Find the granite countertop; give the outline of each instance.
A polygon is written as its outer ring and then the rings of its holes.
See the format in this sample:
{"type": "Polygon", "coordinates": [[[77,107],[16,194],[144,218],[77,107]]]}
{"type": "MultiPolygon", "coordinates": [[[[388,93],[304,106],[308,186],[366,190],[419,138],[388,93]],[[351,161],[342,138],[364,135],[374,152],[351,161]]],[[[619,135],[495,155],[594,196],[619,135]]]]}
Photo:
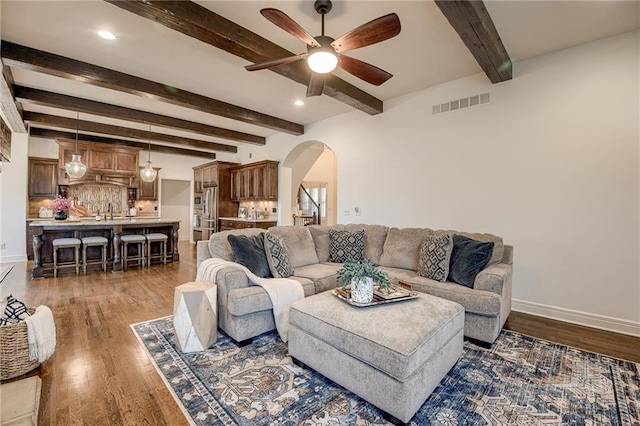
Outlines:
{"type": "Polygon", "coordinates": [[[105,226],[135,224],[138,225],[172,223],[181,222],[177,219],[170,219],[154,217],[116,217],[112,220],[103,220],[97,221],[93,218],[89,217],[75,220],[65,220],[35,219],[30,223],[29,227],[40,226],[57,226],[61,227],[82,226],[90,226],[101,225],[105,226]]]}
{"type": "Polygon", "coordinates": [[[277,218],[273,217],[268,217],[264,219],[252,219],[233,217],[221,217],[218,219],[222,220],[226,220],[242,222],[252,222],[250,223],[257,222],[277,222],[277,218]]]}

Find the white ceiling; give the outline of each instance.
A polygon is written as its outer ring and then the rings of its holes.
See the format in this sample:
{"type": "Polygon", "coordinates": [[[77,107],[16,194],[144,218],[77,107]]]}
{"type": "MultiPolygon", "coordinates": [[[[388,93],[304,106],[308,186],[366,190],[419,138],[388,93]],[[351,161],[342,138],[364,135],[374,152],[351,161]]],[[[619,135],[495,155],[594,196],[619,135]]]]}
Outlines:
{"type": "MultiPolygon", "coordinates": [[[[68,1],[22,1],[1,0],[1,39],[91,63],[169,85],[302,124],[307,124],[351,110],[349,106],[325,96],[305,98],[306,87],[270,71],[247,72],[243,67],[249,62],[100,0],[68,1]],[[98,29],[108,29],[118,37],[116,41],[106,41],[95,35],[98,29]],[[298,99],[305,100],[306,106],[296,107],[292,102],[298,99]]],[[[340,70],[336,72],[340,77],[383,101],[482,71],[433,1],[336,1],[326,19],[326,33],[334,38],[370,20],[391,12],[398,13],[403,29],[397,37],[376,45],[353,51],[349,55],[373,64],[393,74],[393,78],[380,87],[372,86],[340,70]]],[[[640,28],[640,1],[484,1],[512,61],[517,62],[543,54],[640,28]]],[[[192,110],[56,77],[14,68],[13,73],[17,84],[73,95],[265,136],[271,135],[275,131],[192,110]]],[[[295,53],[307,51],[303,43],[275,26],[260,15],[259,10],[264,7],[274,7],[283,11],[315,36],[320,34],[320,19],[313,9],[313,1],[209,1],[197,0],[199,4],[272,41],[295,53]]],[[[23,103],[26,110],[76,117],[73,111],[60,111],[23,103]]],[[[82,115],[81,118],[139,128],[145,125],[82,115]]],[[[169,133],[237,145],[228,141],[163,129],[152,129],[169,133]]]]}

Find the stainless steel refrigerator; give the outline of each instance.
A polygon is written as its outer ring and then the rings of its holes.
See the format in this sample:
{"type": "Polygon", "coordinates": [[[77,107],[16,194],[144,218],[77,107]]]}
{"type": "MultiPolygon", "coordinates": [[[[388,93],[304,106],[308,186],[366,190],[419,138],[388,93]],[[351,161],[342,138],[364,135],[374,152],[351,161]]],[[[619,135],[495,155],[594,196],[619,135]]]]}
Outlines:
{"type": "Polygon", "coordinates": [[[201,222],[202,226],[202,240],[208,240],[211,235],[212,234],[218,231],[219,206],[218,193],[218,186],[213,186],[204,188],[202,203],[202,218],[201,222]]]}

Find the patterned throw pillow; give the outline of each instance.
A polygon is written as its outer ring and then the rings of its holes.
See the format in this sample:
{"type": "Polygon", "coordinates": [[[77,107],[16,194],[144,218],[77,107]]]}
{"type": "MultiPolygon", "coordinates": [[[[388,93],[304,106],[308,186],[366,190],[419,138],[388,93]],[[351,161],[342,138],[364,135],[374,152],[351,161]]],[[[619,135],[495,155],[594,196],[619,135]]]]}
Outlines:
{"type": "Polygon", "coordinates": [[[7,304],[4,311],[3,319],[10,320],[22,320],[28,316],[27,306],[21,301],[15,298],[11,294],[7,298],[7,304]]]}
{"type": "Polygon", "coordinates": [[[329,229],[330,248],[329,262],[343,263],[349,260],[360,261],[364,259],[364,230],[353,232],[329,229]]]}
{"type": "Polygon", "coordinates": [[[419,275],[428,278],[441,282],[446,280],[449,274],[449,268],[450,260],[453,248],[453,238],[449,233],[441,236],[428,236],[424,238],[420,251],[418,270],[419,275]]]}
{"type": "Polygon", "coordinates": [[[291,265],[288,251],[282,238],[269,232],[265,232],[265,251],[271,274],[276,278],[286,278],[292,276],[294,271],[291,265]]]}

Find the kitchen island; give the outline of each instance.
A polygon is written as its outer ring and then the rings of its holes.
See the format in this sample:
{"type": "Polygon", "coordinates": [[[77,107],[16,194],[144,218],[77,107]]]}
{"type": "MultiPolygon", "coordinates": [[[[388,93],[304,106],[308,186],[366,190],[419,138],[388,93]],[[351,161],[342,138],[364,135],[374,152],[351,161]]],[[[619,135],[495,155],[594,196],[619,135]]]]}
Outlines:
{"type": "MultiPolygon", "coordinates": [[[[81,238],[91,236],[100,236],[105,237],[109,240],[108,253],[108,262],[113,272],[122,272],[121,235],[137,234],[141,235],[152,232],[163,233],[168,236],[167,248],[168,262],[179,261],[178,240],[179,220],[158,218],[133,218],[119,218],[97,221],[91,218],[76,220],[69,220],[33,221],[29,226],[33,235],[33,246],[34,256],[32,278],[53,277],[53,240],[59,238],[81,238]]],[[[73,256],[70,250],[59,251],[58,257],[60,262],[66,262],[71,261],[73,256]]],[[[95,259],[100,257],[99,247],[89,247],[87,253],[88,259],[95,259]]],[[[94,269],[100,269],[99,265],[89,265],[94,269]]],[[[159,250],[157,243],[153,248],[159,250]]]]}

